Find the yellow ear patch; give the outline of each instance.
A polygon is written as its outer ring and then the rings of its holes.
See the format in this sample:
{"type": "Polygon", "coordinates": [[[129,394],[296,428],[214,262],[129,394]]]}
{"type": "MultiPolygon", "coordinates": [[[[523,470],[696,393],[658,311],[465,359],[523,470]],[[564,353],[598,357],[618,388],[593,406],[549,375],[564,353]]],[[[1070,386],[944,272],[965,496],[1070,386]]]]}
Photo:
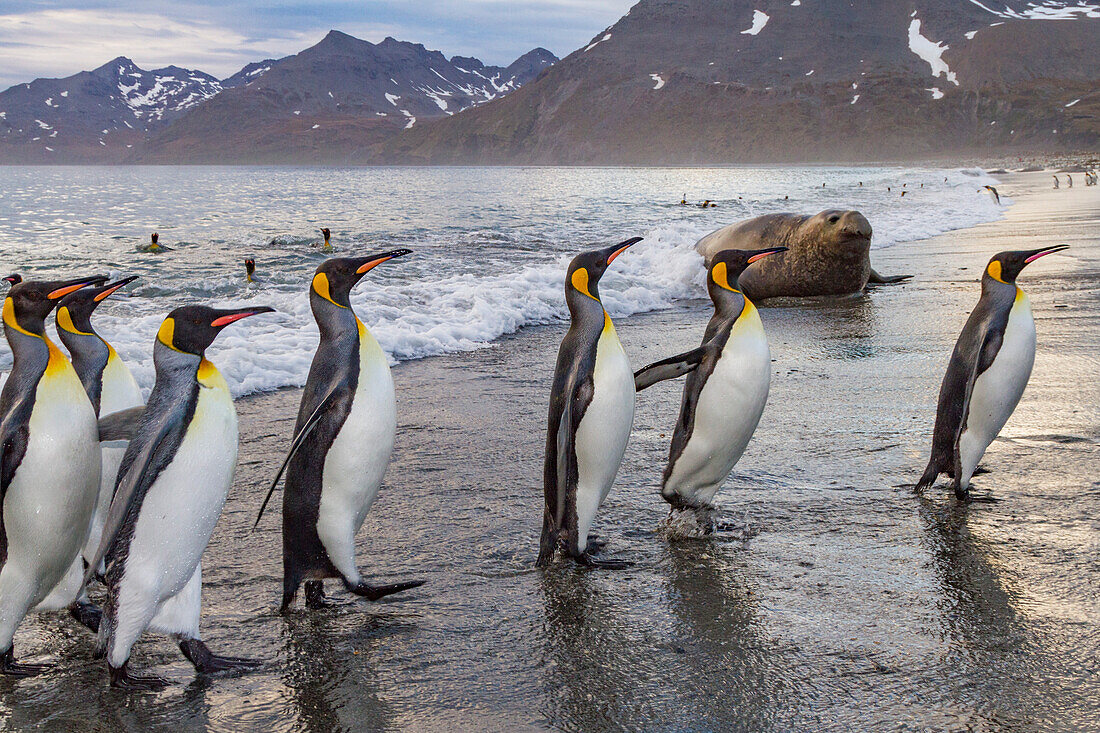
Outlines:
{"type": "Polygon", "coordinates": [[[7,297],[4,302],[2,310],[2,317],[3,321],[7,326],[20,333],[30,336],[39,337],[35,334],[28,332],[18,324],[14,312],[14,304],[11,297],[7,297]]]}
{"type": "Polygon", "coordinates": [[[1003,283],[1005,282],[1002,278],[1002,266],[999,260],[992,260],[987,267],[987,272],[993,279],[1003,283]]]}
{"type": "Polygon", "coordinates": [[[174,344],[174,332],[175,322],[173,318],[169,317],[164,320],[158,331],[157,338],[162,344],[176,351],[180,351],[174,344]]]}
{"type": "Polygon", "coordinates": [[[575,270],[571,277],[571,284],[576,290],[594,299],[599,300],[589,292],[589,274],[586,268],[582,267],[575,270]]]}
{"type": "Polygon", "coordinates": [[[336,306],[342,308],[347,308],[335,302],[331,296],[330,283],[325,273],[317,273],[314,278],[312,284],[313,290],[321,297],[336,306]]]}
{"type": "Polygon", "coordinates": [[[726,262],[718,262],[711,268],[711,276],[714,282],[721,287],[732,292],[740,292],[729,285],[728,278],[728,270],[726,262]]]}
{"type": "Polygon", "coordinates": [[[66,306],[62,306],[57,310],[56,321],[58,326],[71,333],[81,335],[94,335],[80,331],[76,328],[72,320],[70,311],[66,306]]]}

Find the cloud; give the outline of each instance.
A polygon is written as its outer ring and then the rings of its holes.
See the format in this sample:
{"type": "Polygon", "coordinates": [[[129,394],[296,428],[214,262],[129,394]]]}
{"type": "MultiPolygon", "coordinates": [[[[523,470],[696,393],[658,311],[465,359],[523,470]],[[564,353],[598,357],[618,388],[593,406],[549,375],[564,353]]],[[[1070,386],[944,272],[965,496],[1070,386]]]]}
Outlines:
{"type": "Polygon", "coordinates": [[[288,0],[240,0],[231,4],[212,0],[181,0],[177,2],[110,2],[106,0],[41,0],[23,12],[0,14],[0,88],[36,78],[65,76],[99,66],[117,56],[128,56],[145,69],[170,65],[197,68],[220,77],[228,76],[249,62],[293,54],[319,41],[329,29],[335,28],[375,43],[387,36],[420,43],[449,55],[474,55],[487,63],[506,64],[535,46],[542,46],[564,56],[622,15],[634,0],[422,0],[412,3],[402,0],[325,0],[305,3],[288,0]]]}

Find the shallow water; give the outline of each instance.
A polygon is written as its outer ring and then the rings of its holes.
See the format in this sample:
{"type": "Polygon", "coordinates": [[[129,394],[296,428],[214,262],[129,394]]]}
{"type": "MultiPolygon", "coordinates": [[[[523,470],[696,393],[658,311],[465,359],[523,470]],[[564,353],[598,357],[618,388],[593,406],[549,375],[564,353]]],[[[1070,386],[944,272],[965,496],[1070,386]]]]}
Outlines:
{"type": "MultiPolygon", "coordinates": [[[[336,609],[279,617],[279,521],[270,514],[254,534],[250,525],[291,433],[299,393],[290,389],[240,400],[242,447],[237,481],[204,561],[204,633],[213,650],[262,658],[266,665],[254,674],[198,681],[173,645],[150,636],[135,650],[134,665],[172,678],[173,686],[158,695],[127,696],[107,690],[103,663],[91,660],[91,638],[59,614],[27,621],[17,637],[19,655],[60,664],[50,675],[18,682],[0,679],[0,709],[8,729],[352,731],[374,729],[595,730],[1100,730],[1100,571],[1100,485],[1095,477],[1100,451],[1100,262],[1096,218],[1052,225],[1036,214],[976,245],[968,234],[879,251],[882,272],[915,272],[913,284],[880,288],[858,297],[774,304],[760,309],[774,358],[771,396],[753,443],[718,498],[723,516],[745,531],[712,540],[669,543],[660,535],[666,508],[656,492],[679,402],[680,382],[658,385],[639,395],[634,434],[615,488],[596,522],[609,554],[637,563],[624,571],[584,570],[560,562],[541,572],[533,568],[541,519],[541,466],[547,390],[563,323],[532,327],[478,351],[400,363],[394,370],[400,422],[395,458],[379,499],[359,536],[359,563],[371,580],[423,577],[428,585],[377,604],[358,602],[332,586],[336,609]],[[920,499],[908,487],[923,469],[938,386],[950,347],[976,298],[975,278],[991,250],[1030,245],[1052,235],[1075,246],[1067,255],[1042,259],[1020,278],[1035,306],[1040,349],[1028,393],[983,463],[992,472],[975,478],[976,503],[958,507],[942,484],[920,499]]],[[[666,310],[616,319],[616,327],[634,367],[696,346],[710,305],[691,299],[666,310]]]]}
{"type": "MultiPolygon", "coordinates": [[[[152,386],[151,341],[164,314],[174,306],[199,300],[227,304],[260,303],[276,307],[280,313],[248,321],[225,333],[212,350],[235,395],[303,384],[317,337],[305,290],[314,270],[325,255],[318,251],[321,225],[333,230],[336,254],[361,255],[405,246],[415,254],[377,269],[354,291],[353,302],[388,354],[399,360],[474,349],[526,325],[557,322],[567,315],[560,283],[562,266],[577,250],[645,235],[646,241],[607,276],[607,305],[615,316],[669,307],[679,298],[693,295],[702,281],[693,243],[707,232],[745,217],[779,211],[815,212],[832,207],[860,208],[875,226],[874,246],[886,246],[998,218],[1002,211],[979,186],[990,179],[977,171],[886,168],[654,169],[464,168],[337,169],[212,167],[0,167],[0,268],[45,278],[98,269],[142,278],[97,311],[97,327],[127,361],[145,390],[152,386]],[[172,252],[152,255],[138,251],[155,229],[172,252]],[[242,260],[254,256],[260,283],[246,287],[242,260]],[[719,206],[708,210],[677,205],[684,193],[694,202],[710,196],[719,206]]],[[[0,352],[0,371],[10,366],[10,356],[0,352]]]]}

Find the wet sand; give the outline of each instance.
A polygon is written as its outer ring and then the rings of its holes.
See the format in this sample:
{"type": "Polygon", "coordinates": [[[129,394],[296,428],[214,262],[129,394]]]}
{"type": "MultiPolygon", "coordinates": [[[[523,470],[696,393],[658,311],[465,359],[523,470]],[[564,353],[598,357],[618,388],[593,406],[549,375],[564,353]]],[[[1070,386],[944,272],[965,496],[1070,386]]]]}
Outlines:
{"type": "MultiPolygon", "coordinates": [[[[668,543],[658,531],[667,511],[657,492],[683,382],[661,384],[639,395],[634,432],[618,481],[596,523],[609,553],[637,563],[626,571],[581,570],[565,562],[534,570],[541,519],[541,468],[548,387],[563,325],[526,329],[486,350],[401,364],[395,368],[400,426],[395,456],[378,501],[359,536],[361,566],[370,579],[425,578],[424,588],[372,605],[331,588],[340,605],[328,612],[277,614],[281,575],[278,504],[255,534],[248,529],[292,431],[299,393],[291,389],[240,401],[242,444],[237,482],[204,560],[204,633],[213,650],[264,659],[257,673],[198,681],[172,643],[150,636],[137,647],[133,665],[170,677],[175,685],[156,695],[124,695],[107,689],[104,663],[91,660],[92,639],[59,613],[25,622],[15,641],[21,659],[58,661],[54,673],[22,682],[0,679],[0,725],[7,729],[342,730],[399,729],[717,730],[1100,729],[1100,460],[1100,188],[1051,189],[1043,173],[1005,176],[999,190],[1016,200],[1003,221],[871,253],[882,274],[914,273],[914,281],[849,298],[771,304],[761,309],[774,360],[771,396],[756,436],[718,498],[724,516],[743,530],[717,539],[668,543]],[[1073,249],[1028,267],[1018,282],[1032,296],[1039,349],[1028,391],[999,439],[989,448],[973,489],[978,502],[960,507],[942,483],[920,499],[910,490],[926,461],[938,387],[953,343],[979,293],[977,280],[992,253],[1060,243],[1073,249]]],[[[696,347],[711,307],[701,299],[672,310],[619,319],[615,324],[634,367],[696,347]]]]}

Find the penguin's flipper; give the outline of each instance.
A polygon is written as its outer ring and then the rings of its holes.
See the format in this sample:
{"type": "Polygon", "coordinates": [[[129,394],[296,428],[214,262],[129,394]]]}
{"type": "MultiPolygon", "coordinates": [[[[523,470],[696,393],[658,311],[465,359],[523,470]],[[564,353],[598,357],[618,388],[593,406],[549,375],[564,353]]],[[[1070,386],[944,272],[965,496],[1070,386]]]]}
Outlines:
{"type": "Polygon", "coordinates": [[[700,364],[707,351],[707,347],[704,345],[691,351],[656,362],[641,369],[634,374],[636,391],[641,391],[658,382],[679,377],[692,371],[700,364]]]}
{"type": "Polygon", "coordinates": [[[978,348],[969,373],[961,414],[961,419],[955,434],[953,448],[953,475],[956,494],[960,499],[965,498],[966,490],[961,488],[961,459],[959,447],[961,437],[966,431],[968,423],[970,405],[976,381],[993,363],[1002,345],[1004,332],[1003,328],[987,328],[978,348]]]}
{"type": "Polygon", "coordinates": [[[271,498],[291,460],[308,436],[317,425],[327,409],[334,404],[334,398],[338,390],[333,389],[318,405],[310,416],[302,426],[293,440],[287,455],[280,467],[262,503],[253,526],[253,531],[257,527],[271,498]]]}
{"type": "Polygon", "coordinates": [[[912,278],[914,275],[883,276],[878,273],[872,268],[871,268],[868,282],[874,284],[895,284],[912,278]]]}
{"type": "Polygon", "coordinates": [[[98,423],[99,429],[99,442],[130,440],[137,431],[145,407],[143,405],[111,413],[99,419],[98,423]]]}
{"type": "Polygon", "coordinates": [[[120,467],[114,493],[103,528],[100,544],[86,570],[81,590],[89,583],[114,544],[132,511],[141,503],[146,492],[173,458],[183,440],[186,429],[186,410],[182,409],[168,414],[158,425],[148,425],[143,421],[141,429],[134,433],[120,467]]]}

